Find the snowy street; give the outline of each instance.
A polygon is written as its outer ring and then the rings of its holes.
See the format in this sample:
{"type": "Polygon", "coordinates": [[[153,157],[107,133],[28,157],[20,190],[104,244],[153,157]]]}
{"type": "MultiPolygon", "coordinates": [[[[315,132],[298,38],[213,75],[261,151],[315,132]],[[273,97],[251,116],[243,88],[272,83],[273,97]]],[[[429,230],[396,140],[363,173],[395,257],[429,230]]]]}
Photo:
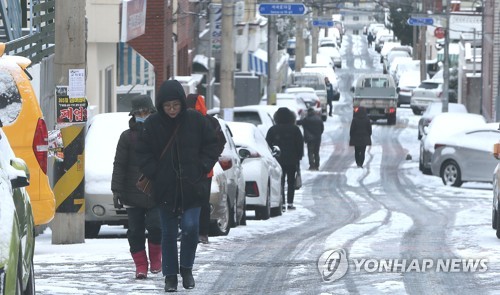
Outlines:
{"type": "MultiPolygon", "coordinates": [[[[249,218],[247,225],[232,228],[226,237],[210,237],[210,244],[199,244],[193,272],[196,283],[194,290],[183,290],[180,282],[178,292],[188,294],[489,294],[498,293],[500,268],[500,242],[491,226],[492,185],[488,183],[465,183],[461,188],[445,187],[439,177],[423,175],[419,170],[419,141],[417,137],[418,116],[414,115],[408,105],[398,108],[396,125],[388,126],[383,119],[373,124],[372,146],[368,148],[364,168],[357,168],[354,159],[354,149],[348,145],[352,107],[349,89],[357,74],[381,70],[378,54],[372,49],[367,49],[362,36],[346,36],[342,45],[343,67],[336,70],[342,95],[339,102],[335,103],[334,115],[326,121],[321,147],[321,171],[308,171],[307,155],[301,161],[303,187],[296,192],[294,203],[298,208],[267,220],[252,220],[253,212],[247,211],[249,218]],[[331,271],[340,276],[341,266],[348,267],[339,279],[331,280],[317,268],[326,262],[323,255],[326,251],[343,249],[347,256],[340,255],[331,271]],[[463,272],[464,265],[459,262],[458,270],[445,267],[438,270],[436,263],[449,259],[465,259],[486,262],[487,269],[479,267],[463,272]],[[377,267],[380,261],[397,260],[401,262],[404,258],[408,263],[388,271],[377,267]],[[408,268],[410,261],[427,259],[427,270],[421,264],[414,268],[408,268]]],[[[84,244],[66,245],[52,245],[50,228],[37,238],[34,259],[37,294],[163,294],[164,282],[162,274],[149,274],[146,280],[134,280],[134,267],[123,227],[103,227],[98,239],[87,239],[84,244]]]]}

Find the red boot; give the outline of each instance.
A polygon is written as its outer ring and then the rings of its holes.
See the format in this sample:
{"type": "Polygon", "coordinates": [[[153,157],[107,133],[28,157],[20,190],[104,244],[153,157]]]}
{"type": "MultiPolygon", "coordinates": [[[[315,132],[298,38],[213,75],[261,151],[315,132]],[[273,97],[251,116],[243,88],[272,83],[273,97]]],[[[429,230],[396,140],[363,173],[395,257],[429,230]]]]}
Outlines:
{"type": "Polygon", "coordinates": [[[145,250],[143,250],[132,254],[133,259],[136,267],[136,279],[144,279],[147,277],[148,267],[148,260],[147,255],[145,250]]]}
{"type": "Polygon", "coordinates": [[[149,249],[150,269],[151,273],[158,273],[162,271],[162,254],[161,245],[159,244],[154,244],[150,242],[148,244],[149,249]]]}

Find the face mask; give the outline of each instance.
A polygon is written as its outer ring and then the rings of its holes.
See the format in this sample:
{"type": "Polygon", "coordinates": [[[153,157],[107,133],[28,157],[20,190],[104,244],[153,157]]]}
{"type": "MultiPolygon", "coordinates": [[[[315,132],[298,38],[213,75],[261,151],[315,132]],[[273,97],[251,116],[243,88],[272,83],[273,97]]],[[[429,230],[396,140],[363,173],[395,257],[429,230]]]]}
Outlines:
{"type": "Polygon", "coordinates": [[[143,123],[146,119],[148,117],[136,117],[135,120],[137,122],[143,123]]]}

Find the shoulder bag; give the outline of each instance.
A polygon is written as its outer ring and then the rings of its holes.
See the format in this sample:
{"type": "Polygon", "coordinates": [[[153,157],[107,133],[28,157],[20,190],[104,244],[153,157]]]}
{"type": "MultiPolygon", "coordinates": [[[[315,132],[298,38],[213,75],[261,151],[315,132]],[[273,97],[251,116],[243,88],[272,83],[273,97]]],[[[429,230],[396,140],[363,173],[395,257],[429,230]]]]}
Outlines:
{"type": "MultiPolygon", "coordinates": [[[[147,178],[144,174],[141,174],[141,175],[137,181],[136,184],[137,189],[149,196],[151,196],[152,192],[152,184],[151,180],[147,178]]],[[[160,160],[162,159],[168,149],[171,145],[172,144],[177,132],[179,125],[177,125],[171,137],[162,152],[159,159],[160,160]]]]}

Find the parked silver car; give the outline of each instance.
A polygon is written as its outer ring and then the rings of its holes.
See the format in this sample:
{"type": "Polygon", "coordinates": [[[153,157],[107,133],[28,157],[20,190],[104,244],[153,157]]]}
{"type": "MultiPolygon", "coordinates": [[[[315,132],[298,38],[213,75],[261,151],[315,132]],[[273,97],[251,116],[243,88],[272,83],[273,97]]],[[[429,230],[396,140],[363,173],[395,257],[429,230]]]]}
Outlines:
{"type": "Polygon", "coordinates": [[[494,170],[497,163],[492,156],[492,148],[494,144],[500,141],[500,132],[498,129],[498,123],[493,123],[459,132],[453,135],[437,140],[434,147],[435,151],[432,157],[431,169],[433,175],[441,177],[444,184],[450,186],[460,187],[463,182],[473,181],[476,182],[492,182],[491,174],[494,170]]]}
{"type": "Polygon", "coordinates": [[[245,182],[240,158],[236,149],[236,146],[233,140],[231,131],[224,120],[218,119],[226,139],[226,143],[218,162],[214,167],[214,174],[212,181],[210,200],[210,236],[228,235],[231,227],[246,224],[246,213],[245,208],[246,204],[245,191],[245,182]]]}

